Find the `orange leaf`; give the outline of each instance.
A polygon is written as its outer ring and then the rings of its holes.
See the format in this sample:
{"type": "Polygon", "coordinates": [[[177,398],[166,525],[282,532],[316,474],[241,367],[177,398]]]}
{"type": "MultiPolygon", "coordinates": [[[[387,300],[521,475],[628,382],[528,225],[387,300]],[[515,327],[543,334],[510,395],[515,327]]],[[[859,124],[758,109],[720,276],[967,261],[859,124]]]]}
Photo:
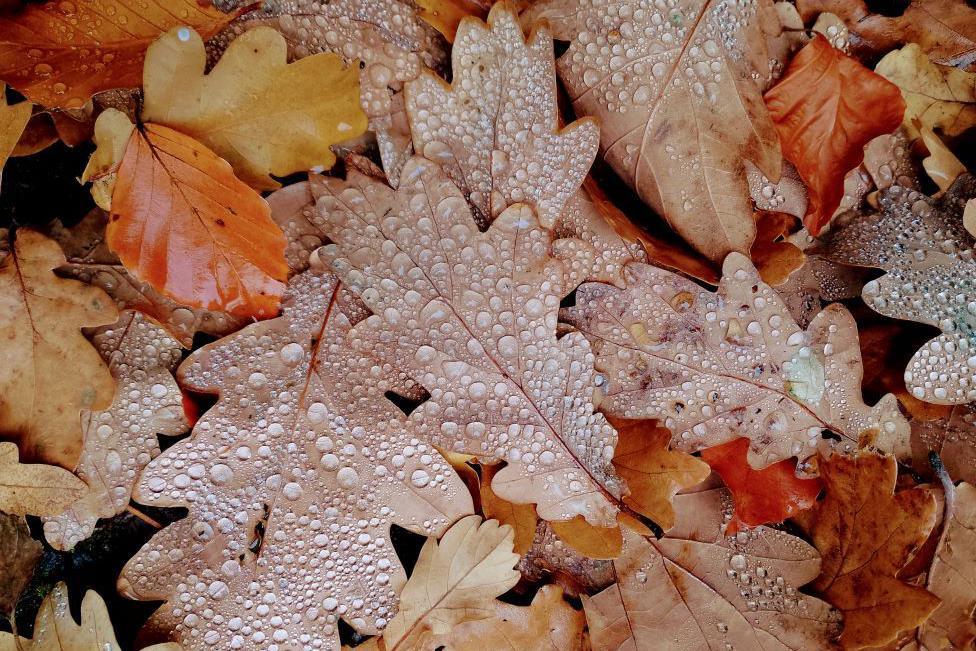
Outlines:
{"type": "Polygon", "coordinates": [[[701,451],[701,456],[722,479],[733,495],[735,510],[731,521],[726,525],[726,535],[732,535],[741,530],[750,529],[763,524],[780,522],[814,505],[822,483],[817,479],[799,479],[795,473],[795,461],[790,459],[773,464],[761,470],[752,469],[747,460],[750,439],[738,438],[728,443],[701,451]]]}
{"type": "Polygon", "coordinates": [[[817,35],[794,57],[781,80],[764,97],[780,137],[784,154],[794,165],[808,187],[809,202],[803,223],[815,237],[828,222],[842,199],[844,175],[863,161],[863,147],[870,139],[894,131],[902,122],[905,104],[898,87],[873,72],[831,45],[821,34],[817,35]]]}
{"type": "Polygon", "coordinates": [[[79,108],[94,94],[108,89],[139,86],[142,80],[143,62],[147,47],[157,38],[175,26],[193,27],[206,40],[235,18],[235,13],[225,14],[197,0],[149,0],[136,4],[128,0],[77,0],[28,5],[22,12],[0,18],[0,77],[34,102],[49,107],[79,108]]]}
{"type": "Polygon", "coordinates": [[[197,141],[166,127],[146,123],[142,129],[133,129],[119,167],[111,201],[111,218],[106,230],[107,243],[132,274],[177,301],[189,306],[223,310],[238,316],[270,317],[276,314],[288,269],[284,259],[285,236],[271,219],[269,206],[256,192],[235,177],[229,164],[197,141]]]}
{"type": "Polygon", "coordinates": [[[749,253],[763,281],[776,287],[786,282],[791,274],[803,266],[807,255],[795,244],[784,239],[790,235],[796,220],[792,215],[781,212],[757,211],[755,215],[757,227],[757,236],[749,253]]]}
{"type": "Polygon", "coordinates": [[[597,527],[588,523],[583,516],[578,515],[571,519],[564,521],[550,521],[549,525],[560,540],[585,556],[595,559],[612,559],[619,556],[623,541],[621,529],[617,527],[597,527]]]}

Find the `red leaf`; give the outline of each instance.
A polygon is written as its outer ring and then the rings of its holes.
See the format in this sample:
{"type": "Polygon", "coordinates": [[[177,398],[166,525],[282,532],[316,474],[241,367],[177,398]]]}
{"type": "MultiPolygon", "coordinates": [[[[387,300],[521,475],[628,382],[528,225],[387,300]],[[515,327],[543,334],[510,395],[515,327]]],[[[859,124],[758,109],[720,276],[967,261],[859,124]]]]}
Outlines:
{"type": "Polygon", "coordinates": [[[749,446],[749,438],[738,438],[728,443],[701,451],[701,456],[722,479],[733,495],[735,511],[726,531],[728,535],[764,524],[780,522],[814,505],[821,488],[821,481],[817,479],[802,479],[795,477],[795,460],[787,459],[771,465],[761,470],[755,470],[749,464],[746,457],[749,446]]]}
{"type": "Polygon", "coordinates": [[[764,97],[780,137],[784,154],[795,166],[809,190],[809,203],[803,223],[815,237],[830,220],[842,199],[844,175],[863,162],[863,146],[873,138],[893,131],[901,124],[905,107],[899,88],[834,47],[820,34],[816,35],[791,61],[783,77],[764,97]]]}

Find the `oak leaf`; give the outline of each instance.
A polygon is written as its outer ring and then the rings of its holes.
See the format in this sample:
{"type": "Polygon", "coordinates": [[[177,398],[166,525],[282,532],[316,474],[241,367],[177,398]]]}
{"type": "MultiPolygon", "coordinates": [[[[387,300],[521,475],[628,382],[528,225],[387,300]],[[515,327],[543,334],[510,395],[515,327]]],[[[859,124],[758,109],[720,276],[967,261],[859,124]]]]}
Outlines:
{"type": "Polygon", "coordinates": [[[147,624],[149,630],[189,643],[204,639],[226,648],[248,644],[261,648],[287,643],[338,650],[340,617],[361,633],[377,634],[394,615],[405,574],[389,539],[392,523],[421,534],[439,535],[457,518],[473,510],[467,489],[444,459],[420,437],[412,422],[383,394],[391,385],[373,360],[356,352],[348,340],[350,325],[342,310],[349,297],[334,278],[316,266],[291,280],[281,317],[252,325],[194,352],[177,371],[181,385],[194,391],[218,394],[217,404],[200,418],[190,435],[156,457],[143,471],[132,498],[152,506],[185,506],[189,516],[158,532],[124,568],[119,587],[132,598],[166,601],[147,624]],[[244,598],[261,605],[253,609],[240,608],[244,598]]]}
{"type": "Polygon", "coordinates": [[[610,465],[616,434],[602,415],[593,413],[591,397],[594,378],[592,355],[585,339],[577,332],[555,337],[559,300],[575,286],[589,262],[575,258],[561,260],[553,255],[579,252],[578,240],[556,240],[525,203],[511,206],[482,233],[457,187],[436,164],[418,157],[405,165],[397,191],[355,172],[345,181],[323,177],[312,178],[319,216],[332,243],[319,251],[340,277],[367,305],[374,314],[354,328],[350,340],[356,349],[376,356],[418,381],[431,395],[410,417],[425,440],[452,451],[475,455],[486,464],[503,459],[509,464],[493,477],[492,490],[512,503],[535,503],[541,519],[568,520],[580,514],[593,526],[615,527],[622,485],[610,465]]]}
{"type": "Polygon", "coordinates": [[[819,460],[819,472],[825,487],[825,498],[795,519],[809,536],[823,558],[821,572],[812,585],[814,590],[844,614],[844,628],[839,641],[844,648],[862,648],[880,646],[893,641],[899,632],[912,629],[926,619],[939,603],[938,598],[924,589],[901,581],[896,575],[924,542],[936,522],[936,503],[931,493],[922,487],[895,491],[896,465],[894,458],[870,452],[860,452],[854,458],[836,454],[819,460]]]}
{"type": "Polygon", "coordinates": [[[622,544],[622,532],[619,526],[599,527],[589,524],[583,516],[578,515],[569,520],[553,521],[548,523],[553,533],[567,546],[575,550],[587,558],[602,560],[615,558],[619,555],[622,544]]]}
{"type": "Polygon", "coordinates": [[[16,147],[32,115],[32,104],[28,102],[22,102],[12,105],[7,104],[5,88],[0,82],[0,176],[8,158],[16,147]]]}
{"type": "Polygon", "coordinates": [[[803,223],[814,237],[827,225],[843,197],[843,177],[863,161],[863,147],[873,138],[894,131],[901,123],[906,107],[897,87],[833,46],[818,33],[791,61],[783,77],[763,96],[782,143],[784,156],[794,165],[808,187],[809,203],[803,223]]]}
{"type": "Polygon", "coordinates": [[[514,534],[513,550],[520,555],[524,554],[531,546],[535,535],[538,519],[533,504],[516,504],[503,499],[496,495],[491,487],[492,480],[501,468],[501,464],[481,465],[481,480],[479,488],[483,513],[486,519],[494,519],[505,525],[512,527],[514,534]]]}
{"type": "Polygon", "coordinates": [[[556,38],[572,42],[558,62],[557,69],[578,114],[598,117],[601,122],[601,148],[609,165],[691,245],[714,261],[721,261],[729,251],[748,252],[755,233],[743,160],[752,161],[766,176],[778,181],[781,163],[779,140],[763,102],[759,83],[769,72],[762,26],[772,3],[754,2],[735,4],[702,0],[676,5],[627,3],[621,12],[619,3],[605,1],[547,0],[533,4],[523,15],[523,20],[548,19],[556,38]]]}
{"type": "Polygon", "coordinates": [[[233,14],[224,14],[209,4],[190,0],[150,0],[136,7],[126,0],[103,0],[99,2],[47,2],[27,5],[22,12],[0,17],[0,77],[35,103],[48,107],[80,108],[93,94],[110,89],[140,86],[145,50],[158,37],[175,26],[188,26],[200,31],[207,39],[233,19],[233,14]]]}
{"type": "Polygon", "coordinates": [[[336,160],[329,147],[337,142],[359,136],[366,129],[366,117],[359,105],[358,69],[344,66],[337,55],[321,53],[288,63],[285,37],[268,27],[255,27],[233,41],[210,71],[204,74],[207,57],[203,41],[196,32],[183,27],[168,31],[147,49],[143,79],[144,101],[141,117],[144,121],[166,126],[196,139],[232,165],[237,177],[260,191],[281,187],[270,175],[281,177],[315,167],[330,168],[336,160]]]}
{"type": "Polygon", "coordinates": [[[0,556],[5,560],[0,567],[0,620],[11,621],[19,597],[30,581],[37,563],[43,555],[43,548],[41,543],[33,539],[25,518],[5,513],[0,513],[0,556]]]}
{"type": "Polygon", "coordinates": [[[929,453],[934,452],[938,455],[950,477],[955,481],[964,481],[971,484],[976,483],[976,405],[953,405],[945,416],[929,420],[913,417],[911,424],[912,431],[911,442],[913,465],[917,472],[924,475],[930,474],[929,453]]]}
{"type": "Polygon", "coordinates": [[[117,313],[109,297],[99,289],[71,280],[58,278],[52,271],[66,261],[57,244],[33,230],[19,229],[12,250],[0,261],[0,337],[4,342],[4,362],[0,367],[0,431],[17,442],[24,458],[73,468],[78,459],[82,444],[81,411],[87,409],[105,409],[113,399],[114,382],[102,359],[81,333],[81,328],[105,325],[116,321],[117,313]]]}
{"type": "Polygon", "coordinates": [[[111,517],[123,511],[127,506],[137,475],[159,451],[158,435],[175,436],[182,434],[189,427],[183,412],[182,394],[171,373],[180,361],[182,349],[159,325],[137,312],[126,310],[117,323],[97,329],[91,337],[116,380],[116,396],[108,410],[91,412],[83,415],[84,445],[75,474],[89,486],[88,493],[59,516],[43,518],[45,538],[55,549],[67,550],[90,536],[98,519],[111,517]]]}
{"type": "Polygon", "coordinates": [[[567,594],[577,597],[583,594],[591,594],[605,588],[614,582],[613,568],[609,560],[594,559],[587,557],[559,537],[553,530],[549,522],[540,519],[531,546],[520,561],[518,568],[524,580],[536,583],[554,583],[563,587],[567,594]]]}
{"type": "Polygon", "coordinates": [[[796,221],[792,215],[779,212],[760,211],[756,213],[757,235],[750,252],[750,257],[757,268],[763,281],[772,286],[783,285],[792,274],[804,265],[806,257],[802,250],[788,238],[796,221]]]}
{"type": "Polygon", "coordinates": [[[725,531],[727,535],[733,535],[742,530],[753,528],[759,525],[779,523],[814,505],[823,485],[817,478],[799,478],[796,473],[796,464],[791,460],[783,460],[758,471],[751,468],[747,461],[749,439],[740,438],[722,445],[702,450],[700,457],[720,476],[732,495],[735,507],[732,519],[726,524],[725,531]]]}
{"type": "Polygon", "coordinates": [[[483,19],[487,16],[490,5],[483,0],[418,0],[418,5],[421,9],[420,17],[440,32],[449,42],[453,43],[460,23],[466,16],[473,16],[483,19]]]}
{"type": "Polygon", "coordinates": [[[751,440],[748,462],[758,469],[793,456],[806,460],[822,444],[821,431],[828,428],[841,436],[848,446],[857,446],[864,431],[875,433],[874,444],[889,450],[907,451],[908,427],[893,395],[886,396],[871,408],[861,398],[861,364],[854,319],[842,306],[832,305],[819,314],[805,331],[798,327],[775,292],[763,283],[747,258],[732,253],[725,262],[718,290],[715,294],[678,275],[647,265],[631,263],[625,267],[626,288],[588,282],[577,290],[575,306],[563,310],[561,317],[588,337],[596,355],[596,368],[601,373],[597,399],[601,410],[613,416],[657,419],[673,433],[676,448],[687,452],[718,445],[744,435],[751,440]]]}
{"type": "Polygon", "coordinates": [[[801,540],[783,532],[763,527],[731,537],[722,536],[721,529],[727,494],[719,489],[677,496],[678,521],[674,529],[661,539],[643,538],[625,529],[623,554],[612,562],[617,582],[596,595],[582,598],[594,651],[608,651],[620,649],[701,648],[788,649],[828,648],[836,627],[836,618],[827,604],[797,590],[817,576],[821,560],[814,549],[801,540]]]}
{"type": "Polygon", "coordinates": [[[17,515],[53,516],[62,513],[68,505],[83,497],[89,491],[84,483],[65,469],[51,465],[22,463],[18,461],[19,454],[16,444],[9,442],[0,442],[0,511],[17,515]]]}

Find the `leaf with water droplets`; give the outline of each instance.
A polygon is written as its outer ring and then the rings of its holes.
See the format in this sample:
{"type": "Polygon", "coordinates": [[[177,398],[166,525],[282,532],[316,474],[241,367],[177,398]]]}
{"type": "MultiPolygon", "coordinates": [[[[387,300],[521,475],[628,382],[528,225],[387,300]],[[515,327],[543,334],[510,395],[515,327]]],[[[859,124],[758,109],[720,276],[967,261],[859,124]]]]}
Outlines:
{"type": "Polygon", "coordinates": [[[709,0],[649,4],[603,0],[548,0],[534,4],[523,15],[524,20],[547,19],[558,39],[572,41],[568,51],[558,60],[557,69],[579,115],[596,116],[601,122],[601,146],[607,162],[690,244],[714,261],[721,261],[730,250],[747,253],[755,234],[744,160],[751,160],[768,177],[778,180],[781,162],[778,136],[762,101],[760,83],[769,73],[762,24],[772,4],[760,0],[737,3],[709,0]]]}
{"type": "Polygon", "coordinates": [[[41,543],[33,539],[25,518],[5,513],[0,513],[0,557],[5,560],[0,565],[0,620],[10,620],[20,595],[31,579],[35,566],[42,556],[43,550],[41,543]]]}
{"type": "Polygon", "coordinates": [[[976,265],[972,257],[976,241],[964,228],[962,217],[966,202],[976,196],[976,177],[963,173],[942,197],[934,199],[900,186],[894,186],[879,194],[881,213],[857,217],[834,235],[827,250],[830,259],[843,264],[882,268],[887,274],[864,285],[862,296],[869,307],[886,316],[929,324],[941,328],[942,334],[931,340],[912,357],[905,372],[905,383],[915,398],[938,404],[963,404],[976,400],[976,329],[972,326],[976,308],[976,265]]]}
{"type": "Polygon", "coordinates": [[[209,4],[191,0],[147,0],[135,6],[128,0],[67,0],[58,2],[31,3],[20,12],[0,17],[0,78],[38,104],[48,107],[81,108],[94,93],[110,89],[140,86],[145,50],[154,40],[172,27],[187,26],[199,30],[207,39],[233,19],[233,14],[224,14],[209,4]]]}
{"type": "Polygon", "coordinates": [[[861,362],[854,319],[841,305],[831,305],[816,317],[805,332],[798,327],[775,292],[763,282],[747,258],[732,253],[725,261],[721,282],[715,294],[678,275],[646,265],[631,263],[625,268],[626,288],[588,282],[577,289],[576,306],[562,310],[562,318],[585,334],[597,354],[596,367],[602,373],[596,401],[604,413],[629,418],[656,418],[672,431],[676,448],[688,452],[718,445],[744,435],[751,440],[748,462],[758,469],[793,456],[806,460],[822,443],[821,431],[829,429],[840,435],[848,447],[857,446],[865,434],[879,447],[907,453],[908,427],[893,395],[886,396],[871,408],[861,398],[861,362]]]}
{"type": "Polygon", "coordinates": [[[117,323],[97,329],[90,337],[109,367],[116,382],[116,397],[108,410],[88,412],[82,419],[85,443],[75,474],[89,486],[88,493],[59,516],[44,518],[45,539],[56,549],[68,550],[90,536],[98,519],[112,517],[126,508],[137,475],[159,451],[157,435],[178,436],[189,428],[183,412],[182,395],[171,373],[181,359],[181,346],[158,325],[138,312],[124,311],[117,323]]]}
{"type": "Polygon", "coordinates": [[[0,442],[0,511],[17,515],[53,516],[62,513],[68,505],[83,497],[89,491],[84,483],[63,468],[51,465],[18,462],[19,452],[16,444],[9,442],[0,442]]]}
{"type": "Polygon", "coordinates": [[[577,258],[560,259],[561,254],[578,251],[579,241],[554,239],[529,206],[520,203],[507,209],[482,233],[457,187],[436,164],[418,157],[406,164],[397,191],[355,172],[345,181],[323,177],[312,178],[321,220],[333,244],[319,250],[344,282],[363,299],[374,315],[354,327],[350,342],[360,351],[375,355],[417,380],[431,395],[411,416],[423,438],[442,448],[479,457],[483,461],[505,460],[509,464],[493,477],[492,490],[512,503],[535,503],[541,519],[568,520],[580,514],[593,526],[615,527],[622,486],[611,465],[616,433],[602,415],[593,413],[591,398],[594,380],[591,351],[579,333],[555,337],[559,300],[574,287],[589,261],[577,258]]]}
{"type": "Polygon", "coordinates": [[[414,425],[383,393],[391,387],[386,367],[355,351],[347,339],[350,325],[342,307],[351,299],[334,278],[316,266],[291,280],[280,318],[254,324],[194,352],[177,371],[181,384],[195,391],[218,394],[217,403],[195,424],[192,435],[164,451],[147,466],[135,488],[133,499],[152,506],[186,506],[190,514],[160,532],[125,566],[120,582],[123,592],[138,599],[167,601],[148,623],[149,630],[189,643],[208,639],[222,647],[265,649],[287,643],[337,649],[340,617],[362,634],[377,634],[394,615],[405,573],[392,546],[390,528],[393,523],[423,535],[439,535],[456,519],[472,511],[469,493],[448,463],[421,437],[414,425]]]}
{"type": "Polygon", "coordinates": [[[784,532],[763,527],[726,538],[721,531],[728,496],[724,490],[718,489],[676,496],[678,519],[675,528],[661,539],[643,538],[624,528],[624,548],[620,557],[612,561],[617,583],[583,601],[594,651],[615,651],[622,648],[643,651],[664,648],[816,649],[830,647],[837,620],[827,604],[797,590],[816,577],[821,565],[817,551],[803,541],[784,532]]]}
{"type": "Polygon", "coordinates": [[[976,484],[976,404],[953,405],[945,416],[927,420],[913,418],[911,422],[912,434],[911,442],[913,466],[917,472],[927,476],[931,471],[929,456],[932,451],[938,454],[946,470],[953,481],[963,481],[976,484]]]}
{"type": "Polygon", "coordinates": [[[0,260],[0,338],[4,343],[4,362],[0,366],[0,432],[18,443],[22,455],[28,459],[74,468],[82,448],[81,411],[88,409],[105,409],[111,402],[115,385],[108,369],[96,351],[81,333],[81,328],[105,325],[116,321],[117,312],[109,297],[101,290],[73,280],[58,278],[52,271],[66,261],[57,244],[33,230],[21,229],[16,232],[13,250],[0,260]]]}

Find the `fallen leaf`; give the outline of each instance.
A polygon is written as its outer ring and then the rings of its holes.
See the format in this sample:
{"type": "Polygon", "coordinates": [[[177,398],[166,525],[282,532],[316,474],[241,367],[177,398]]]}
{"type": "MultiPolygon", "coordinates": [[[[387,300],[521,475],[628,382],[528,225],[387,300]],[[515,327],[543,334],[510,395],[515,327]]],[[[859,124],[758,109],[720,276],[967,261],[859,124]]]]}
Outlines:
{"type": "Polygon", "coordinates": [[[84,496],[88,490],[84,483],[69,472],[60,467],[43,464],[25,464],[18,461],[19,454],[16,444],[9,442],[0,442],[0,511],[16,515],[34,515],[38,516],[57,515],[63,512],[67,506],[84,496]]]}
{"type": "Polygon", "coordinates": [[[928,156],[922,160],[922,165],[927,175],[936,183],[940,191],[945,192],[959,176],[967,171],[965,166],[955,156],[937,135],[929,128],[916,121],[915,125],[928,152],[928,156]]]}
{"type": "Polygon", "coordinates": [[[976,483],[976,405],[953,405],[945,417],[929,420],[914,418],[911,422],[912,434],[911,443],[914,469],[926,477],[931,473],[929,461],[930,451],[938,454],[949,476],[955,481],[961,480],[970,483],[976,483]]]}
{"type": "Polygon", "coordinates": [[[964,208],[963,219],[964,228],[971,236],[976,237],[976,198],[967,200],[964,208]]]}
{"type": "Polygon", "coordinates": [[[622,543],[621,527],[599,527],[589,524],[583,516],[578,515],[571,519],[563,521],[553,521],[549,523],[554,534],[568,546],[586,557],[601,560],[612,559],[619,555],[622,543]]]}
{"type": "Polygon", "coordinates": [[[503,499],[494,493],[491,487],[492,480],[501,468],[501,464],[481,465],[481,474],[480,493],[483,511],[486,519],[494,519],[505,525],[512,527],[514,534],[514,552],[520,555],[525,554],[531,546],[535,535],[538,518],[533,505],[529,504],[516,504],[503,499]]]}
{"type": "MultiPolygon", "coordinates": [[[[773,183],[753,165],[747,162],[746,167],[746,172],[750,190],[750,195],[758,211],[790,214],[802,220],[807,211],[808,199],[807,189],[795,168],[789,161],[784,161],[782,171],[779,182],[773,183]]],[[[752,246],[756,246],[755,241],[752,246]]]]}
{"type": "Polygon", "coordinates": [[[722,445],[702,450],[701,457],[720,476],[732,495],[735,507],[732,519],[725,525],[725,534],[730,535],[765,524],[779,523],[814,505],[822,487],[818,478],[797,478],[795,461],[784,460],[757,471],[747,463],[749,440],[741,437],[722,445]]]}
{"type": "Polygon", "coordinates": [[[32,115],[32,104],[28,102],[22,102],[12,105],[7,105],[5,86],[0,82],[0,176],[7,160],[17,145],[32,115]]]}
{"type": "Polygon", "coordinates": [[[82,335],[81,328],[110,324],[116,320],[117,313],[110,299],[100,290],[75,281],[56,277],[52,271],[66,261],[57,244],[33,230],[18,229],[12,252],[0,259],[0,338],[4,343],[4,363],[0,367],[0,432],[17,443],[24,458],[74,468],[82,448],[81,411],[87,409],[104,409],[111,403],[115,382],[97,352],[82,335]]]}
{"type": "Polygon", "coordinates": [[[899,632],[910,630],[923,622],[938,605],[940,599],[924,589],[899,580],[896,575],[924,542],[936,522],[936,504],[931,492],[921,487],[895,492],[896,464],[894,458],[870,452],[860,452],[855,458],[835,454],[819,460],[819,472],[825,487],[825,498],[795,519],[810,537],[823,559],[821,572],[812,585],[814,590],[844,614],[844,628],[839,641],[844,648],[851,649],[881,646],[895,640],[899,632]]]}
{"type": "Polygon", "coordinates": [[[578,115],[596,116],[601,122],[601,146],[607,163],[692,246],[714,261],[721,261],[729,251],[749,252],[755,232],[743,160],[752,161],[765,175],[778,181],[781,164],[779,140],[762,100],[759,82],[769,73],[761,14],[771,10],[771,2],[732,4],[700,0],[672,6],[654,4],[620,13],[616,2],[585,3],[580,0],[547,0],[533,4],[523,15],[523,20],[547,19],[557,39],[571,42],[568,51],[559,58],[557,68],[578,115]]]}
{"type": "Polygon", "coordinates": [[[716,294],[678,275],[646,265],[630,263],[625,269],[626,288],[587,282],[576,291],[576,305],[561,311],[561,318],[587,336],[596,353],[596,368],[601,374],[595,398],[602,411],[613,416],[657,419],[673,433],[674,446],[685,453],[715,446],[745,435],[751,442],[748,459],[753,467],[762,468],[795,455],[802,462],[822,444],[821,431],[828,428],[841,436],[847,447],[855,447],[866,430],[877,432],[876,446],[907,452],[908,424],[899,412],[895,396],[886,396],[871,408],[861,398],[861,364],[854,319],[841,305],[828,306],[804,331],[798,327],[775,292],[762,282],[747,257],[732,253],[726,260],[716,294]]]}
{"type": "Polygon", "coordinates": [[[366,129],[366,117],[359,105],[359,73],[356,67],[343,68],[342,60],[334,54],[315,54],[287,64],[287,47],[284,37],[269,27],[255,27],[233,40],[208,74],[203,74],[207,58],[203,41],[196,32],[183,27],[171,29],[147,49],[145,64],[142,120],[174,129],[197,140],[230,163],[239,178],[260,191],[281,187],[271,175],[281,177],[315,167],[330,168],[336,159],[329,146],[360,135],[366,129]]]}
{"type": "Polygon", "coordinates": [[[650,519],[666,532],[674,525],[675,515],[671,500],[679,491],[704,481],[709,473],[707,464],[687,454],[670,450],[671,432],[651,421],[607,418],[618,432],[618,439],[614,453],[613,464],[619,476],[626,481],[629,493],[624,496],[624,502],[636,511],[650,519]]]}
{"type": "Polygon", "coordinates": [[[20,596],[30,581],[37,563],[44,552],[41,543],[33,539],[26,521],[23,517],[0,512],[0,556],[5,560],[0,567],[0,619],[10,621],[20,596]]]}
{"type": "MultiPolygon", "coordinates": [[[[109,110],[101,114],[96,125],[103,124],[129,131],[111,193],[111,213],[105,240],[131,274],[180,304],[212,310],[223,310],[235,316],[269,317],[276,314],[287,270],[283,255],[285,239],[270,217],[268,205],[258,194],[234,176],[229,164],[199,142],[168,127],[147,123],[135,129],[119,111],[109,110]]],[[[96,133],[98,147],[89,168],[96,176],[103,146],[112,149],[111,157],[117,157],[120,138],[100,139],[96,133]]]]}
{"type": "MultiPolygon", "coordinates": [[[[64,583],[58,583],[42,602],[35,619],[33,639],[25,639],[6,632],[0,632],[0,651],[121,651],[104,601],[95,591],[89,590],[85,593],[80,610],[81,617],[80,624],[75,622],[69,605],[68,590],[64,583]]],[[[173,643],[162,643],[143,648],[143,651],[180,651],[183,647],[173,643]]]]}
{"type": "Polygon", "coordinates": [[[392,523],[422,535],[438,535],[473,508],[467,489],[448,464],[422,437],[400,410],[383,395],[391,384],[375,367],[375,362],[349,345],[349,323],[342,310],[349,294],[317,265],[290,281],[281,318],[257,323],[194,352],[177,371],[181,387],[218,395],[217,403],[195,425],[191,436],[166,449],[145,468],[132,496],[136,501],[153,506],[183,506],[190,514],[157,533],[123,569],[119,587],[124,594],[142,600],[167,602],[149,620],[146,629],[189,644],[205,638],[225,648],[247,643],[241,628],[227,626],[232,619],[251,631],[271,620],[277,621],[276,641],[337,649],[339,617],[363,634],[377,634],[396,613],[399,589],[406,577],[389,538],[392,523]],[[242,609],[237,600],[250,599],[268,608],[242,609]]]}
{"type": "Polygon", "coordinates": [[[182,395],[171,373],[181,360],[182,348],[160,326],[139,313],[126,310],[117,323],[97,329],[91,337],[116,380],[116,398],[107,410],[88,413],[83,416],[84,446],[75,474],[89,486],[88,493],[59,516],[44,518],[45,539],[57,550],[68,550],[91,535],[98,518],[109,518],[123,511],[127,506],[137,475],[159,451],[158,435],[178,436],[190,428],[183,414],[182,395]]]}
{"type": "Polygon", "coordinates": [[[791,61],[783,77],[764,96],[765,101],[782,143],[784,156],[793,163],[808,189],[809,202],[803,223],[814,237],[826,226],[841,200],[844,176],[863,161],[863,148],[874,137],[894,131],[902,121],[905,106],[897,87],[834,47],[818,33],[791,61]]]}
{"type": "Polygon", "coordinates": [[[520,562],[518,568],[524,580],[536,583],[543,582],[548,583],[552,582],[563,587],[566,592],[574,597],[600,591],[615,581],[611,561],[588,558],[557,536],[548,521],[540,520],[531,546],[520,562]]]}
{"type": "Polygon", "coordinates": [[[126,0],[102,0],[98,2],[57,2],[31,3],[20,12],[0,17],[0,77],[35,103],[48,107],[80,108],[93,94],[110,89],[140,86],[145,50],[154,40],[172,27],[185,26],[196,29],[209,38],[234,18],[234,14],[224,14],[209,4],[190,0],[150,0],[136,7],[126,0]]]}
{"type": "Polygon", "coordinates": [[[472,16],[482,19],[486,18],[490,4],[482,0],[418,0],[417,4],[421,8],[420,17],[440,32],[449,42],[453,43],[460,23],[465,17],[472,16]]]}
{"type": "Polygon", "coordinates": [[[731,537],[724,537],[721,532],[726,491],[719,489],[678,496],[678,524],[662,539],[643,538],[625,529],[623,554],[612,562],[618,582],[592,597],[582,597],[594,651],[629,649],[637,651],[666,648],[706,649],[732,647],[748,649],[796,649],[829,648],[837,620],[826,603],[797,590],[817,576],[821,562],[814,548],[787,533],[763,527],[731,537]]]}
{"type": "Polygon", "coordinates": [[[803,266],[806,256],[798,246],[787,239],[795,225],[795,218],[787,213],[761,211],[756,213],[757,233],[750,252],[750,256],[764,282],[770,285],[777,286],[786,282],[791,274],[803,266]]]}

